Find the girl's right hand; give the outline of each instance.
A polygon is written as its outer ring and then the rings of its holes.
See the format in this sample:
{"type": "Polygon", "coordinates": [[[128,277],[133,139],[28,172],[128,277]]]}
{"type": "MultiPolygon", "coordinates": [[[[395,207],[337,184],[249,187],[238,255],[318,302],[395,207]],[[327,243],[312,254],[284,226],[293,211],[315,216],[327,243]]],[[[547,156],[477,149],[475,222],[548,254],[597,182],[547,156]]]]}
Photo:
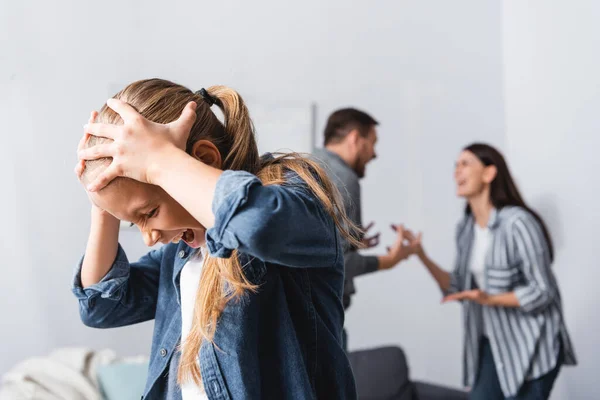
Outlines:
{"type": "MultiPolygon", "coordinates": [[[[114,218],[113,216],[97,206],[90,200],[92,207],[92,213],[94,217],[107,218],[114,218]]],[[[78,160],[74,171],[79,181],[83,184],[81,180],[82,175],[85,169],[85,160],[78,160]]],[[[78,145],[77,150],[78,152],[83,149],[85,144],[90,134],[84,134],[81,139],[78,145]]],[[[92,110],[88,123],[93,123],[98,116],[98,112],[92,110]]]]}
{"type": "MultiPolygon", "coordinates": [[[[75,167],[74,171],[79,181],[83,184],[81,178],[85,168],[85,160],[78,159],[78,161],[75,167]]],[[[90,135],[85,133],[80,140],[77,147],[77,153],[83,149],[86,142],[90,135]]],[[[92,111],[89,119],[88,123],[93,123],[95,120],[98,114],[96,111],[92,111]]]]}

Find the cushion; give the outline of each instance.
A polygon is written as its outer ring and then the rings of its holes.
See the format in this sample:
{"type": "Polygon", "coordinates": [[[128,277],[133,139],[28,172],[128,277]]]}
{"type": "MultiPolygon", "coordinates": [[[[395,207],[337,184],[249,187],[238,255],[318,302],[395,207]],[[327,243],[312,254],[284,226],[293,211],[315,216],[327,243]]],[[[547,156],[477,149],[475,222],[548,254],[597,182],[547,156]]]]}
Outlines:
{"type": "Polygon", "coordinates": [[[98,378],[99,386],[105,400],[126,400],[139,399],[143,394],[147,378],[148,362],[128,362],[124,361],[102,366],[98,368],[98,378]]]}

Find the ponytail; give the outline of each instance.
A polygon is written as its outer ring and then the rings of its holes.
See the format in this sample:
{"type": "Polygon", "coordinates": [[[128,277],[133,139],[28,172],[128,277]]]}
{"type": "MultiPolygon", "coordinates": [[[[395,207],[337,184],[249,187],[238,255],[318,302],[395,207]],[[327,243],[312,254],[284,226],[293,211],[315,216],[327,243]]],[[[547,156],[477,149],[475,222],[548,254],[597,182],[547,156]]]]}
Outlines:
{"type": "Polygon", "coordinates": [[[231,146],[223,162],[222,169],[243,170],[250,172],[254,174],[258,171],[259,165],[259,154],[256,141],[254,127],[247,108],[241,96],[234,90],[225,86],[218,85],[209,87],[207,91],[214,99],[216,105],[220,108],[224,115],[224,123],[225,133],[230,140],[231,146]]]}

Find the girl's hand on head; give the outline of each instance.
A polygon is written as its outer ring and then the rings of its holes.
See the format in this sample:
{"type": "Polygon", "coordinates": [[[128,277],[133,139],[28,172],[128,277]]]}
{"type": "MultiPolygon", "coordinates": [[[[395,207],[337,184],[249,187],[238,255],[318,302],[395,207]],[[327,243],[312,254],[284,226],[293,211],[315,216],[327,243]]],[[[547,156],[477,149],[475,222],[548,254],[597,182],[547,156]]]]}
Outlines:
{"type": "MultiPolygon", "coordinates": [[[[81,178],[85,168],[85,160],[79,158],[74,170],[77,177],[81,183],[81,178]]],[[[84,146],[90,134],[84,133],[78,144],[77,151],[78,155],[80,151],[84,150],[84,146]]],[[[98,114],[96,111],[92,111],[89,118],[88,123],[90,124],[94,122],[98,114]]]]}
{"type": "MultiPolygon", "coordinates": [[[[108,213],[104,210],[94,204],[94,203],[90,198],[90,202],[92,206],[92,214],[96,215],[103,218],[115,218],[108,213]]],[[[77,163],[74,170],[75,173],[80,182],[83,173],[85,169],[85,160],[80,159],[77,163]]],[[[84,146],[90,134],[84,133],[78,144],[77,152],[78,152],[84,149],[84,146]]],[[[92,110],[88,123],[94,123],[94,122],[98,115],[98,112],[92,110]]]]}
{"type": "Polygon", "coordinates": [[[160,124],[149,121],[140,115],[135,109],[125,102],[115,99],[109,99],[106,104],[123,118],[123,125],[118,125],[90,123],[85,126],[85,133],[101,137],[110,138],[113,142],[101,144],[85,149],[81,149],[78,153],[80,160],[92,160],[100,158],[111,157],[112,161],[108,168],[95,179],[88,187],[88,191],[96,191],[104,187],[115,178],[121,176],[152,184],[151,171],[157,160],[171,149],[185,150],[185,146],[192,126],[196,118],[196,102],[191,102],[186,105],[179,119],[168,124],[160,124]]]}

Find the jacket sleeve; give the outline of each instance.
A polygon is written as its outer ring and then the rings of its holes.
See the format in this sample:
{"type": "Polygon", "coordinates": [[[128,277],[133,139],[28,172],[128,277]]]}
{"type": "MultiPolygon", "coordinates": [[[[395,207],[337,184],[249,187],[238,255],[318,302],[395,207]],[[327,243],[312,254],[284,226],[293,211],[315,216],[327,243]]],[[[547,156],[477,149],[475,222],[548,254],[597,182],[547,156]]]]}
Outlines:
{"type": "Polygon", "coordinates": [[[352,279],[360,275],[366,274],[377,271],[379,266],[379,259],[375,256],[366,256],[361,254],[355,250],[349,250],[344,253],[345,269],[346,279],[352,279]]]}
{"type": "Polygon", "coordinates": [[[81,282],[81,270],[83,257],[76,269],[71,289],[79,301],[80,316],[85,325],[98,328],[108,328],[129,325],[153,319],[155,315],[158,293],[160,270],[164,247],[150,252],[137,262],[130,264],[120,244],[116,258],[110,270],[101,281],[93,285],[83,288],[81,282]]]}
{"type": "Polygon", "coordinates": [[[551,270],[551,265],[550,254],[547,242],[540,225],[536,219],[531,215],[528,214],[514,221],[513,231],[514,244],[521,260],[520,264],[525,283],[515,288],[514,292],[519,302],[521,309],[526,312],[540,312],[553,301],[556,295],[553,283],[553,276],[551,270]]]}
{"type": "Polygon", "coordinates": [[[213,210],[215,217],[215,225],[207,231],[207,245],[212,256],[228,258],[235,249],[265,261],[292,267],[329,267],[336,263],[342,252],[339,235],[333,220],[324,210],[319,200],[308,190],[308,186],[295,174],[282,185],[263,185],[257,177],[249,173],[241,171],[225,171],[217,183],[213,203],[213,210]]]}
{"type": "Polygon", "coordinates": [[[457,225],[455,229],[455,241],[457,252],[455,258],[454,267],[450,273],[450,284],[448,289],[442,293],[447,295],[466,290],[464,286],[465,278],[464,274],[466,270],[465,266],[460,264],[465,257],[463,257],[463,246],[465,230],[471,221],[468,217],[464,217],[457,225]]]}

